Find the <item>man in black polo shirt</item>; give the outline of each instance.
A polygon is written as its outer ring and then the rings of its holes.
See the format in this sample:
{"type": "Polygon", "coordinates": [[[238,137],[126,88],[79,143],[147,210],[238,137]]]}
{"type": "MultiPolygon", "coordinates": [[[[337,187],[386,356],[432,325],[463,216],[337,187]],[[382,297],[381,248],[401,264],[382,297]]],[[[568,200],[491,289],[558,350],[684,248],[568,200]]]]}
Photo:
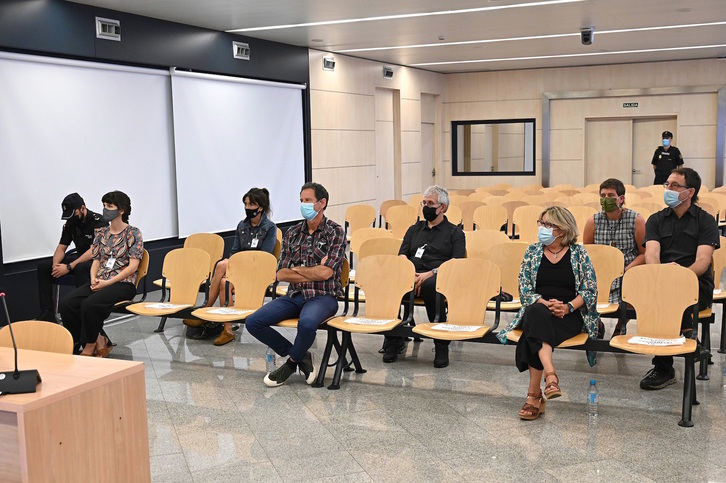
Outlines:
{"type": "MultiPolygon", "coordinates": [[[[431,186],[425,190],[422,202],[424,220],[418,222],[409,228],[406,232],[398,255],[408,258],[414,265],[416,272],[414,294],[424,300],[429,321],[433,322],[436,315],[436,282],[438,267],[444,262],[453,258],[464,258],[466,253],[465,236],[462,230],[448,221],[444,214],[449,207],[449,194],[443,187],[431,186]]],[[[391,363],[396,361],[398,353],[405,347],[405,343],[401,337],[387,337],[383,362],[391,363]]],[[[434,340],[435,350],[434,367],[441,368],[448,366],[448,346],[450,341],[434,340]]],[[[446,321],[446,309],[442,303],[439,321],[446,321]]],[[[407,305],[404,320],[408,315],[407,305]]]]}
{"type": "Polygon", "coordinates": [[[44,260],[38,264],[37,271],[39,297],[41,312],[37,319],[56,322],[52,293],[53,278],[59,278],[70,273],[74,276],[76,287],[90,283],[90,270],[92,262],[91,246],[93,242],[95,229],[107,226],[108,222],[104,221],[102,216],[87,209],[81,196],[77,193],[72,193],[65,197],[62,204],[62,214],[61,219],[65,220],[60,241],[51,259],[44,260]],[[71,242],[76,246],[76,256],[66,256],[66,251],[71,242]]]}
{"type": "MultiPolygon", "coordinates": [[[[697,172],[689,168],[680,168],[673,171],[667,179],[664,197],[667,208],[652,215],[646,223],[645,259],[646,264],[661,263],[675,263],[690,269],[698,276],[699,286],[699,311],[712,305],[714,283],[711,267],[712,256],[715,249],[719,247],[719,237],[718,228],[714,217],[696,205],[701,184],[701,179],[697,172]]],[[[639,384],[642,389],[660,389],[676,382],[673,366],[673,357],[655,356],[653,360],[654,368],[649,371],[639,384]]],[[[690,336],[692,328],[690,314],[687,310],[683,317],[682,332],[686,337],[690,336]]]]}
{"type": "Polygon", "coordinates": [[[673,134],[669,131],[662,132],[662,145],[655,150],[652,161],[652,165],[655,173],[654,184],[663,184],[673,170],[684,166],[682,155],[678,148],[672,145],[673,134]]]}

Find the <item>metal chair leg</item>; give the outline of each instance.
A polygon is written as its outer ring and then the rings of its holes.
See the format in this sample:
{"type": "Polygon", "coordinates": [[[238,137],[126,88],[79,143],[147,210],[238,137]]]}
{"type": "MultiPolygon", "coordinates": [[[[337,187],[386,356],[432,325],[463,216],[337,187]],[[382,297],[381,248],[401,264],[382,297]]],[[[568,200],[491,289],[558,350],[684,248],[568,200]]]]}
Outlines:
{"type": "Polygon", "coordinates": [[[352,344],[352,337],[349,348],[349,352],[351,356],[351,363],[354,365],[356,373],[366,373],[368,370],[363,369],[353,343],[352,344]]]}
{"type": "Polygon", "coordinates": [[[682,427],[691,427],[694,425],[692,421],[692,405],[694,404],[695,396],[695,383],[694,374],[695,372],[694,355],[689,353],[685,358],[684,387],[682,409],[682,419],[679,421],[678,425],[682,427]]]}
{"type": "Polygon", "coordinates": [[[345,365],[345,357],[347,353],[351,339],[351,336],[349,332],[342,332],[342,339],[341,352],[339,353],[338,362],[335,369],[333,380],[331,384],[328,388],[330,390],[338,390],[340,387],[340,381],[344,365],[345,365]]]}
{"type": "Polygon", "coordinates": [[[164,331],[164,329],[167,317],[165,316],[161,318],[160,321],[159,325],[156,330],[153,331],[156,333],[160,333],[164,331]]]}
{"type": "Polygon", "coordinates": [[[311,386],[316,388],[323,387],[326,372],[331,354],[334,340],[337,342],[337,336],[334,329],[328,328],[328,337],[321,362],[317,377],[315,381],[311,386]]]}

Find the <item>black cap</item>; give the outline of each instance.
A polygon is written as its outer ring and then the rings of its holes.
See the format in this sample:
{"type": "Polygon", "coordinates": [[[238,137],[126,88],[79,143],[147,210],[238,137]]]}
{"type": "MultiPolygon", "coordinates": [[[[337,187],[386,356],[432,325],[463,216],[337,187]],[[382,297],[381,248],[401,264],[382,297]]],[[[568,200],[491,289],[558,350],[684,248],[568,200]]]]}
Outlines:
{"type": "Polygon", "coordinates": [[[669,131],[665,131],[662,133],[662,137],[663,139],[670,138],[672,139],[673,138],[673,134],[669,131]]]}
{"type": "Polygon", "coordinates": [[[66,220],[70,219],[73,215],[75,209],[77,209],[86,204],[85,203],[81,196],[77,193],[71,193],[65,197],[62,203],[62,214],[61,219],[66,220]]]}

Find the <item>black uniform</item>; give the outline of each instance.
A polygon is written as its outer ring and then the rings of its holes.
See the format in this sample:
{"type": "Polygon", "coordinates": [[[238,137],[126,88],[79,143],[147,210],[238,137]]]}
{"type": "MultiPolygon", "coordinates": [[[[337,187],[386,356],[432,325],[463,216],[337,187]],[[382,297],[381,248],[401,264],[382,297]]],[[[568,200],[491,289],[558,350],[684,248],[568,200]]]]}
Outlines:
{"type": "Polygon", "coordinates": [[[651,164],[655,166],[655,173],[654,184],[664,184],[673,170],[684,164],[683,161],[682,155],[678,148],[671,145],[667,151],[663,146],[659,146],[655,151],[651,164]]]}
{"type": "MultiPolygon", "coordinates": [[[[109,225],[101,215],[88,210],[85,219],[82,223],[75,215],[64,224],[59,244],[68,246],[73,242],[77,253],[73,256],[66,256],[61,263],[68,264],[90,249],[93,242],[95,229],[109,225]]],[[[39,263],[37,269],[38,286],[40,307],[42,311],[54,311],[52,292],[53,276],[51,275],[53,262],[52,257],[39,263]]],[[[71,274],[75,279],[76,288],[90,282],[90,271],[92,260],[75,265],[71,274]]]]}

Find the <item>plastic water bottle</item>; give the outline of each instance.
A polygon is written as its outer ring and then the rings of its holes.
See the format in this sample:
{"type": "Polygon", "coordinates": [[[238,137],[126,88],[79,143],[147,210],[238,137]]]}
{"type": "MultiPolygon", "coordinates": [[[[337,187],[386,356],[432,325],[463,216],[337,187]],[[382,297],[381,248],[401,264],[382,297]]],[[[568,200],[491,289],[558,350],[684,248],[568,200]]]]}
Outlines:
{"type": "Polygon", "coordinates": [[[266,353],[266,367],[267,373],[270,373],[276,370],[276,354],[273,349],[272,350],[269,346],[268,349],[266,353]]]}
{"type": "Polygon", "coordinates": [[[591,379],[589,388],[588,393],[587,405],[588,417],[597,417],[599,410],[599,395],[595,379],[591,379]]]}

